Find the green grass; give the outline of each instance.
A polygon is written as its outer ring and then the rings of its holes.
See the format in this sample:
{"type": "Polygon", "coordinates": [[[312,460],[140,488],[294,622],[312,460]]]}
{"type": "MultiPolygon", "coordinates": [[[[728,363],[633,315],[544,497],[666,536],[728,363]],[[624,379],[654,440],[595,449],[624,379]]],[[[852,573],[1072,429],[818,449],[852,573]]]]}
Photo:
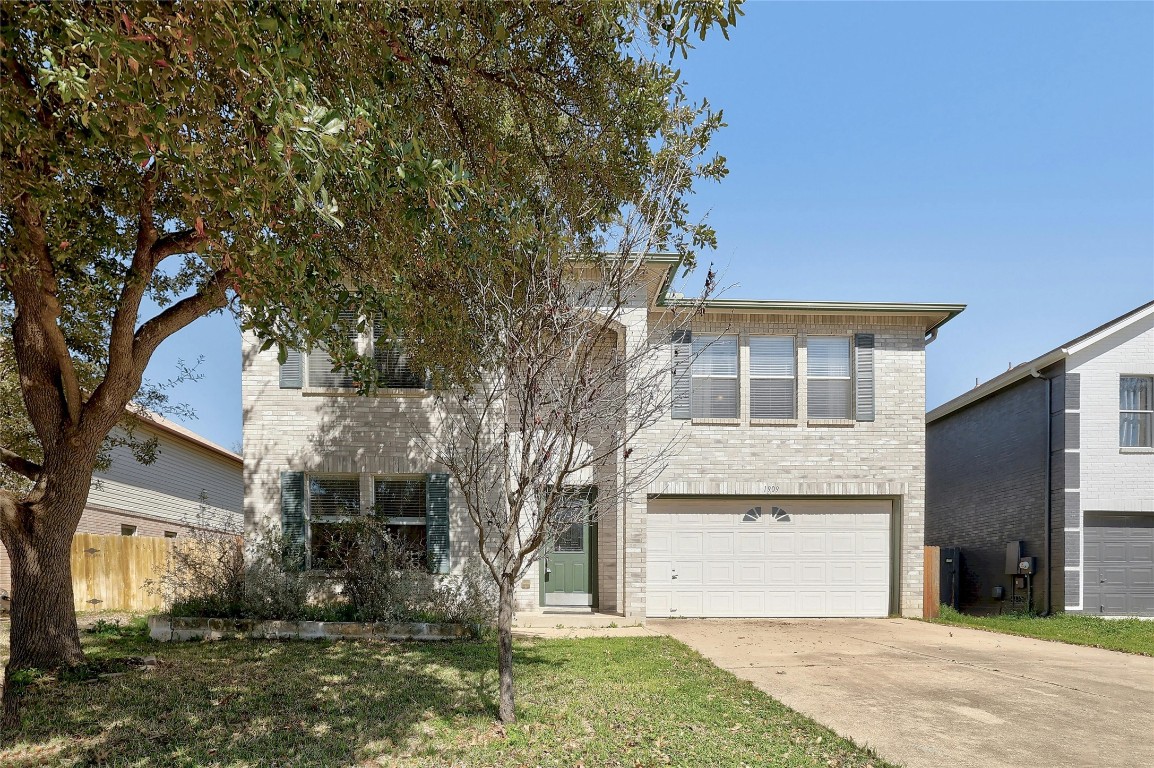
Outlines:
{"type": "Polygon", "coordinates": [[[931,620],[936,623],[971,627],[1012,634],[1150,656],[1154,656],[1154,622],[1135,619],[1111,619],[1071,614],[1056,614],[1046,618],[1021,614],[1011,614],[995,616],[972,616],[959,613],[946,606],[942,606],[940,618],[931,620]]]}
{"type": "Polygon", "coordinates": [[[35,765],[230,766],[663,766],[885,766],[884,762],[713,665],[677,641],[661,637],[516,641],[519,721],[507,728],[495,724],[495,648],[491,643],[385,644],[346,642],[241,642],[158,644],[139,634],[107,628],[83,636],[93,665],[117,657],[157,655],[160,664],[153,669],[86,681],[35,680],[31,682],[20,730],[6,735],[0,765],[21,768],[35,765]]]}

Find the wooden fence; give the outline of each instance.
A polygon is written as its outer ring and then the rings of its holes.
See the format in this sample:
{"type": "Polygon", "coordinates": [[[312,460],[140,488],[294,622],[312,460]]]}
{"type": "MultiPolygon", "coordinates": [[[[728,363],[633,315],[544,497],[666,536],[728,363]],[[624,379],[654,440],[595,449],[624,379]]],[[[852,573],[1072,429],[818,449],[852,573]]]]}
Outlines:
{"type": "Polygon", "coordinates": [[[940,611],[941,600],[940,548],[936,546],[924,546],[923,618],[938,618],[940,611]]]}
{"type": "Polygon", "coordinates": [[[149,611],[161,608],[161,597],[143,589],[146,580],[158,578],[175,544],[176,539],[155,537],[89,534],[76,534],[72,542],[71,559],[75,610],[80,611],[115,610],[130,611],[149,611]]]}

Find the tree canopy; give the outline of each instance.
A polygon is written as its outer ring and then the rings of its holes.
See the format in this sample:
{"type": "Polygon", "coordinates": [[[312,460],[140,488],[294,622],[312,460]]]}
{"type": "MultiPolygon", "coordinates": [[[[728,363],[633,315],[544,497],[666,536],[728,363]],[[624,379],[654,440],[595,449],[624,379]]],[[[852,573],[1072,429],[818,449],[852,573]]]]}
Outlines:
{"type": "MultiPolygon", "coordinates": [[[[160,343],[205,314],[230,308],[268,344],[303,346],[325,339],[338,362],[358,363],[333,327],[341,309],[386,318],[402,332],[426,339],[456,340],[463,273],[515,269],[510,243],[557,234],[588,248],[626,205],[634,204],[661,151],[663,133],[693,133],[695,124],[716,125],[717,115],[687,105],[674,60],[713,28],[725,32],[740,12],[740,0],[599,0],[556,2],[262,0],[197,3],[59,1],[51,3],[0,3],[0,299],[28,429],[0,442],[0,463],[32,482],[28,489],[0,488],[0,535],[13,560],[14,597],[10,667],[75,663],[81,656],[71,605],[67,552],[102,445],[141,386],[145,367],[160,343]]],[[[674,206],[671,234],[686,253],[711,235],[684,222],[685,207],[674,206]]]]}

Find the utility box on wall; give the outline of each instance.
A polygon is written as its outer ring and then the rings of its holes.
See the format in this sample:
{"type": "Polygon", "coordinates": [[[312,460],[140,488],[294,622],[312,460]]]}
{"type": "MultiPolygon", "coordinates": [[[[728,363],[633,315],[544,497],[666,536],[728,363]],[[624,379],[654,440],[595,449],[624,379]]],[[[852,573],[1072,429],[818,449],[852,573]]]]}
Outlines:
{"type": "Polygon", "coordinates": [[[960,609],[960,583],[962,550],[957,547],[939,547],[939,577],[940,585],[939,598],[940,604],[949,606],[956,611],[960,609]]]}

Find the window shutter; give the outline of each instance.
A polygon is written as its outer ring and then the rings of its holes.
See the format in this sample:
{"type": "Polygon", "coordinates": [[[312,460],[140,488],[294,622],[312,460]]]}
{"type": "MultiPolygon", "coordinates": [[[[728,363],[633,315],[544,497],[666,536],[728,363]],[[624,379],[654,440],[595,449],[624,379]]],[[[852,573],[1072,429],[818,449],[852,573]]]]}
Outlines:
{"type": "Polygon", "coordinates": [[[282,472],[280,476],[281,488],[281,529],[285,541],[284,564],[286,570],[303,570],[305,563],[305,474],[301,472],[282,472]]]}
{"type": "Polygon", "coordinates": [[[856,400],[855,412],[857,421],[870,422],[875,421],[875,384],[874,361],[875,339],[874,334],[863,334],[855,334],[854,338],[856,355],[855,366],[856,400]]]}
{"type": "Polygon", "coordinates": [[[291,349],[287,349],[285,362],[280,367],[280,375],[279,384],[280,388],[299,389],[303,387],[303,378],[302,357],[299,350],[291,349]]]}
{"type": "Polygon", "coordinates": [[[450,541],[448,499],[449,475],[444,473],[432,473],[427,475],[425,487],[426,491],[426,536],[428,561],[430,573],[447,574],[450,568],[450,541]]]}
{"type": "Polygon", "coordinates": [[[689,419],[691,414],[690,366],[692,357],[692,332],[687,330],[673,332],[671,340],[672,356],[672,419],[689,419]]]}

